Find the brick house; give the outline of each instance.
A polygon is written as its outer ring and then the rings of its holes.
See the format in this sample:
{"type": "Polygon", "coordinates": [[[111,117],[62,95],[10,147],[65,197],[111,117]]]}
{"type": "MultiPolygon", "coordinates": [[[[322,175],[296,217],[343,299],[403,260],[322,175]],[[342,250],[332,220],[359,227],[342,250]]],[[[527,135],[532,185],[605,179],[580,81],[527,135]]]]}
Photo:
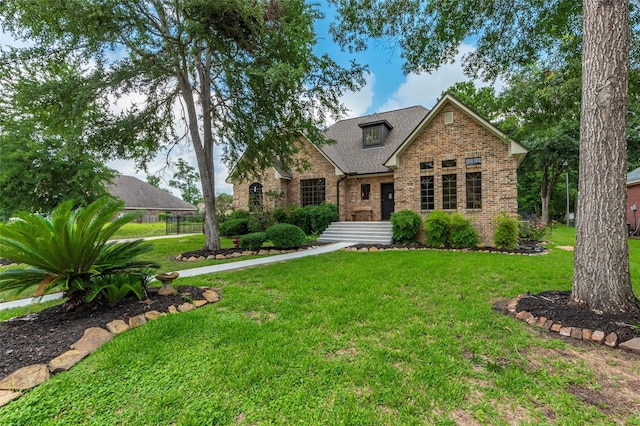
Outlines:
{"type": "Polygon", "coordinates": [[[393,211],[411,209],[425,217],[434,210],[457,211],[469,219],[480,234],[484,244],[491,244],[493,231],[492,220],[499,212],[517,213],[517,169],[527,152],[523,146],[509,139],[500,131],[451,95],[445,95],[431,110],[418,106],[339,121],[326,130],[325,137],[336,142],[318,147],[305,140],[305,150],[297,155],[305,155],[311,167],[299,174],[281,170],[277,167],[266,171],[261,177],[238,182],[231,177],[227,180],[234,185],[234,208],[248,209],[251,204],[262,203],[264,192],[273,191],[282,194],[281,203],[303,206],[325,202],[338,204],[340,221],[387,221],[393,211]]]}
{"type": "Polygon", "coordinates": [[[637,208],[640,208],[640,167],[627,174],[627,189],[626,212],[627,221],[630,230],[636,234],[640,233],[640,213],[637,208]]]}

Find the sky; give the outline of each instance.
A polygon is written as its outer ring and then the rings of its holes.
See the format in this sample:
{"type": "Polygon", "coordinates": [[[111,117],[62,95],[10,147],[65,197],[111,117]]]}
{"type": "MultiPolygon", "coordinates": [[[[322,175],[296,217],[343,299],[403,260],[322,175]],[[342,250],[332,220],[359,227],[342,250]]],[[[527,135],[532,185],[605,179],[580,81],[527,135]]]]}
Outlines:
{"type": "MultiPolygon", "coordinates": [[[[387,41],[372,40],[367,51],[350,54],[341,51],[338,45],[333,42],[327,31],[331,17],[324,20],[316,23],[319,42],[315,49],[319,53],[327,53],[341,65],[347,65],[350,59],[368,66],[370,72],[366,77],[366,85],[357,92],[346,93],[341,100],[348,110],[346,118],[350,118],[417,105],[422,105],[428,108],[434,106],[443,91],[455,83],[468,80],[462,70],[460,59],[466,53],[473,51],[473,44],[462,44],[459,48],[459,53],[454,63],[444,65],[432,73],[412,74],[404,75],[402,71],[403,60],[400,55],[400,49],[387,41]]],[[[168,181],[172,176],[172,171],[166,169],[167,156],[172,159],[182,158],[197,169],[196,161],[189,144],[161,154],[148,167],[149,174],[158,174],[161,178],[161,187],[168,188],[168,181]]],[[[214,150],[216,193],[232,193],[232,185],[225,183],[228,174],[228,167],[215,159],[220,158],[220,147],[214,150]]],[[[132,161],[111,161],[108,166],[125,175],[133,175],[146,182],[147,174],[137,169],[132,161]]],[[[18,46],[8,34],[0,33],[0,45],[18,46]]],[[[320,7],[330,16],[331,12],[321,0],[320,7]]],[[[124,103],[114,104],[114,110],[123,109],[124,103]]],[[[475,85],[479,87],[487,84],[476,81],[475,85]]],[[[173,190],[174,194],[180,196],[177,191],[173,190]]]]}

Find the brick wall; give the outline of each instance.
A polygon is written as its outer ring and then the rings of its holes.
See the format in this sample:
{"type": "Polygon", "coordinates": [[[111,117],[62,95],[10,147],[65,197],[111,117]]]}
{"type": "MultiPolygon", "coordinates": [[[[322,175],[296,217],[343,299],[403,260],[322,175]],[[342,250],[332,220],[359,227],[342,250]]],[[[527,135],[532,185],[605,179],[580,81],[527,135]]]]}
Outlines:
{"type": "Polygon", "coordinates": [[[275,169],[271,169],[265,170],[261,177],[251,180],[247,180],[243,182],[234,182],[234,200],[233,205],[234,209],[248,209],[249,203],[249,186],[254,182],[260,182],[263,186],[263,193],[271,190],[284,193],[282,204],[290,204],[301,205],[300,190],[300,180],[323,178],[325,179],[325,202],[335,204],[337,191],[336,185],[340,177],[335,175],[335,168],[320,152],[305,139],[302,150],[293,157],[297,160],[306,159],[311,166],[306,170],[293,173],[292,179],[284,179],[278,178],[275,169]]]}
{"type": "Polygon", "coordinates": [[[348,221],[355,220],[364,220],[381,221],[381,183],[394,183],[394,178],[393,174],[388,174],[379,176],[374,175],[366,177],[349,178],[341,185],[341,191],[346,191],[346,204],[344,199],[340,207],[341,213],[340,220],[344,220],[348,221]],[[361,185],[370,184],[370,196],[368,200],[362,200],[361,185]]]}
{"type": "Polygon", "coordinates": [[[399,158],[398,166],[395,172],[395,210],[410,209],[421,213],[425,218],[431,211],[421,210],[420,199],[420,176],[434,175],[435,209],[443,209],[442,198],[442,174],[453,174],[457,175],[457,211],[472,221],[472,225],[479,231],[483,244],[492,245],[493,226],[492,219],[501,212],[517,214],[517,160],[509,154],[508,142],[503,141],[451,103],[447,103],[399,158]],[[482,180],[482,209],[466,209],[466,172],[481,172],[482,180]],[[483,164],[466,167],[465,158],[481,157],[483,164]],[[444,112],[453,112],[453,124],[444,125],[444,112]],[[434,161],[434,170],[420,170],[420,163],[434,161]],[[456,160],[456,167],[442,168],[442,160],[456,160]]]}
{"type": "Polygon", "coordinates": [[[627,188],[627,198],[626,207],[627,219],[627,223],[631,224],[632,231],[637,226],[638,226],[637,222],[640,221],[640,184],[635,185],[629,186],[627,188]],[[636,223],[634,225],[634,213],[630,208],[635,204],[638,209],[636,212],[635,219],[636,223]]]}

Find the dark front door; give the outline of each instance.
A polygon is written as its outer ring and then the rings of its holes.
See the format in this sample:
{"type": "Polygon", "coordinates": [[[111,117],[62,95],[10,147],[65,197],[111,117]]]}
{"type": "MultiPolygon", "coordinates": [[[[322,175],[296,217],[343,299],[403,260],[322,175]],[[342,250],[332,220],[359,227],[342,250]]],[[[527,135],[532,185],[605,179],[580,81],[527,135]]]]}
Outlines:
{"type": "Polygon", "coordinates": [[[391,215],[394,211],[394,183],[381,183],[381,220],[389,220],[391,215]]]}

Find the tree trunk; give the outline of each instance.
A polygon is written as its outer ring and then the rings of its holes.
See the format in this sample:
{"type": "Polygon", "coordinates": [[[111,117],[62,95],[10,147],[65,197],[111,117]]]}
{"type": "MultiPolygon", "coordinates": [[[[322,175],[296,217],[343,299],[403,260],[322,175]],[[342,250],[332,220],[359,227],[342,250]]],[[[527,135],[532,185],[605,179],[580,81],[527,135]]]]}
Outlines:
{"type": "Polygon", "coordinates": [[[630,35],[629,2],[620,0],[584,0],[582,102],[580,138],[580,166],[577,239],[575,250],[575,272],[570,304],[593,310],[606,312],[635,311],[640,310],[640,304],[633,294],[630,278],[625,214],[626,186],[626,141],[625,132],[628,104],[628,76],[630,35]]]}

